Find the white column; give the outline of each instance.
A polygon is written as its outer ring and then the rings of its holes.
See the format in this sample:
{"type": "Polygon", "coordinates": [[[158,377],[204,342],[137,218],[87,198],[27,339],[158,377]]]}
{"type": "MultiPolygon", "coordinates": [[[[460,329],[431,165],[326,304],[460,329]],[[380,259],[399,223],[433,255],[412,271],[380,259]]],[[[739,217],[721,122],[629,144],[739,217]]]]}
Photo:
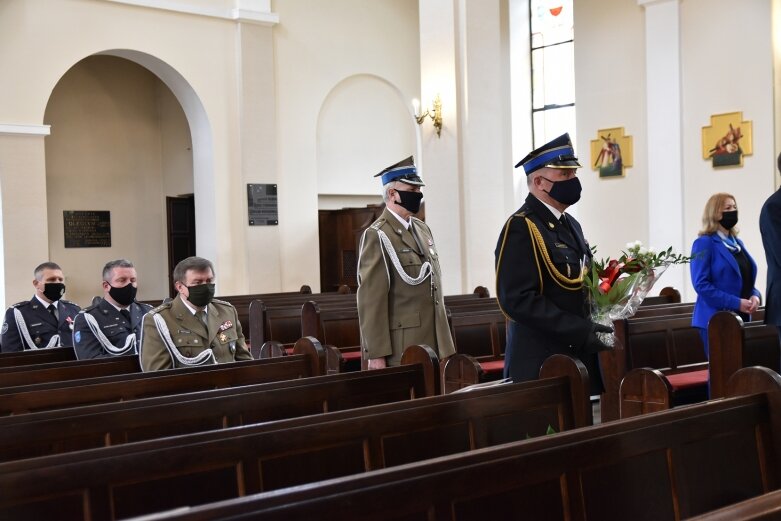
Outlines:
{"type": "Polygon", "coordinates": [[[512,188],[509,32],[508,0],[493,0],[477,3],[464,0],[428,0],[420,3],[421,77],[421,98],[425,105],[439,92],[443,106],[443,126],[441,138],[437,138],[427,122],[423,124],[423,178],[427,182],[426,217],[437,239],[446,293],[467,292],[481,284],[494,291],[494,249],[504,221],[508,213],[507,206],[512,188]]]}
{"type": "Polygon", "coordinates": [[[456,28],[454,0],[427,0],[419,3],[421,89],[421,105],[428,108],[437,94],[441,96],[443,124],[441,136],[437,137],[430,120],[426,119],[420,127],[421,144],[420,157],[416,159],[421,168],[421,173],[426,185],[424,189],[426,218],[433,232],[443,274],[443,286],[445,294],[463,293],[465,268],[463,255],[464,243],[461,197],[462,176],[459,149],[460,130],[458,122],[459,106],[456,71],[456,28]]]}
{"type": "MultiPolygon", "coordinates": [[[[645,7],[646,39],[646,95],[648,170],[649,244],[657,248],[672,246],[674,250],[684,254],[689,249],[684,240],[684,190],[682,166],[682,133],[680,23],[679,0],[638,0],[638,5],[645,7]]],[[[668,270],[659,286],[673,286],[685,293],[684,276],[685,266],[673,266],[668,270]]],[[[694,296],[684,295],[684,300],[691,300],[694,296]]]]}

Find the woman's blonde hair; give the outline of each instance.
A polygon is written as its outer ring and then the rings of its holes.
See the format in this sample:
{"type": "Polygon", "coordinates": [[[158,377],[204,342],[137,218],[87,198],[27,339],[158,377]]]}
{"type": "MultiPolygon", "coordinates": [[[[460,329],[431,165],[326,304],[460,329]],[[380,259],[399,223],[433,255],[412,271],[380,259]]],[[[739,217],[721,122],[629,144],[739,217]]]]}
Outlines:
{"type": "MultiPolygon", "coordinates": [[[[728,199],[736,200],[733,195],[726,193],[716,193],[709,198],[705,206],[702,218],[702,228],[697,235],[701,236],[716,233],[719,227],[719,221],[722,216],[722,209],[724,202],[728,199]]],[[[729,231],[729,235],[737,236],[739,231],[736,226],[729,231]]]]}

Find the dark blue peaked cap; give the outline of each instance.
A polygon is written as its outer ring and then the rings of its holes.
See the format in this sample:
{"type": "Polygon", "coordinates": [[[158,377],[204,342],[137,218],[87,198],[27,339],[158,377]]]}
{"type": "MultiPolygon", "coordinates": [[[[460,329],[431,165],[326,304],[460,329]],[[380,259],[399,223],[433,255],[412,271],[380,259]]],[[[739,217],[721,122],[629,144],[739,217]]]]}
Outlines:
{"type": "Polygon", "coordinates": [[[568,133],[565,133],[531,152],[523,159],[515,165],[516,168],[523,165],[526,176],[543,167],[564,169],[581,167],[576,156],[568,133]]]}
{"type": "Polygon", "coordinates": [[[425,186],[422,180],[417,174],[417,170],[414,163],[413,156],[409,157],[397,163],[386,168],[373,177],[381,177],[381,182],[384,185],[392,181],[397,181],[416,186],[425,186]]]}

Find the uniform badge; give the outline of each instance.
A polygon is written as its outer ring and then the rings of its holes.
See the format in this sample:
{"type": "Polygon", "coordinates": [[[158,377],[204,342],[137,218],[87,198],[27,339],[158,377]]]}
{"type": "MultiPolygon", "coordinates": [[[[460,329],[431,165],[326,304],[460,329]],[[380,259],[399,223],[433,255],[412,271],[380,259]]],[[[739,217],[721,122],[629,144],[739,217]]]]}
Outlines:
{"type": "Polygon", "coordinates": [[[74,335],[74,339],[76,343],[80,343],[81,333],[80,331],[76,331],[74,335]]]}
{"type": "Polygon", "coordinates": [[[225,343],[227,340],[227,335],[224,334],[226,333],[222,333],[219,335],[219,339],[221,343],[225,343]]]}
{"type": "Polygon", "coordinates": [[[68,316],[67,318],[66,316],[66,321],[70,329],[73,330],[74,327],[73,318],[68,316]]]}
{"type": "Polygon", "coordinates": [[[236,351],[236,342],[231,342],[229,346],[230,351],[232,355],[235,355],[236,351]]]}
{"type": "Polygon", "coordinates": [[[555,227],[555,225],[553,223],[549,222],[548,221],[548,226],[552,229],[556,228],[555,227]]]}
{"type": "Polygon", "coordinates": [[[234,326],[230,320],[227,320],[221,324],[218,329],[220,330],[218,331],[224,331],[234,326]]]}
{"type": "Polygon", "coordinates": [[[431,255],[436,255],[435,251],[431,246],[429,249],[431,255]]]}
{"type": "Polygon", "coordinates": [[[36,345],[40,345],[42,341],[41,337],[36,337],[34,340],[34,342],[36,345]]]}
{"type": "Polygon", "coordinates": [[[0,331],[0,335],[3,335],[7,333],[9,327],[7,322],[4,321],[2,327],[2,328],[0,331]]]}
{"type": "Polygon", "coordinates": [[[434,244],[432,239],[430,237],[428,240],[428,244],[429,246],[433,246],[434,244]]]}

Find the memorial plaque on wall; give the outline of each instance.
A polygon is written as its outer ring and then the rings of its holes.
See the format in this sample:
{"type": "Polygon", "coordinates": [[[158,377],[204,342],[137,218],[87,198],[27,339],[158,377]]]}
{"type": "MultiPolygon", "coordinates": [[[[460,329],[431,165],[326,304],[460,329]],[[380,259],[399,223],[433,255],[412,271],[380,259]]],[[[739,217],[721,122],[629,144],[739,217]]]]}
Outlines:
{"type": "Polygon", "coordinates": [[[110,211],[63,211],[64,225],[64,248],[111,247],[110,211]]]}
{"type": "Polygon", "coordinates": [[[248,222],[250,226],[265,225],[278,225],[277,184],[247,184],[248,204],[248,222]]]}

